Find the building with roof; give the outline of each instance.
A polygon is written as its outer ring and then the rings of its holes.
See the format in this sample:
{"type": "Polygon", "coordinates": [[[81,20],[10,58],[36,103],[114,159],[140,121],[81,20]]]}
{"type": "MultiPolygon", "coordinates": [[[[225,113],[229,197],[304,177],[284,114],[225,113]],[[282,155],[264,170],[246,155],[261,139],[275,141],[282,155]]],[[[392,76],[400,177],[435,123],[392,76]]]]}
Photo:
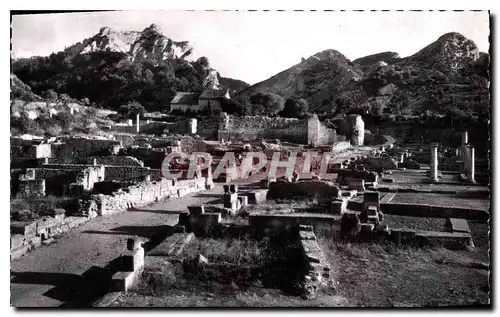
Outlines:
{"type": "Polygon", "coordinates": [[[189,111],[190,113],[195,112],[209,111],[213,113],[220,111],[223,99],[230,99],[229,90],[226,91],[218,89],[204,89],[201,93],[183,92],[178,92],[173,99],[170,104],[170,111],[176,111],[185,112],[189,111]]]}

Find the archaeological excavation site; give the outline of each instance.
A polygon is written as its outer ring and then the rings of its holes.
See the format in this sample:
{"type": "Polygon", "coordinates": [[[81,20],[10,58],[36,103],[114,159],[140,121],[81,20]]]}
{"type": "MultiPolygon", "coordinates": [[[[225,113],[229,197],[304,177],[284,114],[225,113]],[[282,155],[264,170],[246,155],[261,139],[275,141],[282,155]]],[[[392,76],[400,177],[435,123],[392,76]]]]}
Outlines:
{"type": "MultiPolygon", "coordinates": [[[[175,308],[211,307],[216,308],[364,307],[391,308],[491,308],[491,183],[490,58],[481,35],[469,40],[450,24],[450,30],[436,30],[441,36],[401,26],[384,27],[395,19],[415,26],[430,21],[404,12],[372,12],[386,18],[366,28],[366,35],[342,39],[352,21],[359,23],[359,12],[318,13],[313,20],[301,20],[312,12],[281,13],[272,20],[282,23],[279,33],[297,26],[309,31],[291,36],[302,40],[289,43],[272,27],[260,35],[264,44],[234,42],[244,36],[225,35],[209,44],[219,48],[211,53],[214,70],[205,56],[193,58],[190,42],[170,39],[164,33],[178,34],[175,21],[191,21],[181,28],[215,33],[239,30],[234,24],[258,21],[264,25],[267,15],[254,19],[260,12],[167,11],[137,14],[148,27],[141,31],[129,31],[129,14],[118,12],[77,12],[71,22],[77,25],[94,25],[96,16],[112,25],[123,23],[124,29],[100,28],[98,33],[83,40],[67,32],[75,45],[60,49],[39,29],[49,20],[58,25],[53,17],[69,13],[12,16],[13,40],[11,62],[10,165],[10,302],[12,307],[120,308],[152,307],[175,308]],[[364,44],[382,33],[413,55],[402,57],[380,43],[364,44]],[[346,48],[360,40],[358,58],[351,60],[333,48],[305,56],[324,47],[346,48]],[[54,51],[46,55],[21,44],[43,41],[54,51]],[[314,46],[320,28],[310,29],[314,21],[328,25],[323,44],[314,46]],[[254,84],[227,77],[234,71],[254,84]],[[245,59],[230,50],[232,46],[245,49],[245,59]],[[199,18],[225,27],[222,31],[199,18]]],[[[489,30],[489,12],[455,13],[488,21],[473,30],[489,30]]]]}
{"type": "MultiPolygon", "coordinates": [[[[476,157],[475,144],[470,142],[468,130],[454,131],[452,135],[461,139],[456,147],[445,147],[438,143],[402,143],[389,135],[381,136],[379,145],[373,136],[365,133],[365,123],[360,115],[352,115],[338,121],[343,131],[326,128],[315,115],[302,120],[283,120],[283,126],[265,126],[267,118],[245,117],[245,137],[241,136],[239,119],[223,113],[217,117],[184,120],[177,138],[115,134],[116,140],[71,137],[50,142],[12,138],[11,155],[11,251],[13,292],[24,283],[46,278],[54,288],[43,295],[68,305],[127,306],[150,301],[153,306],[179,306],[196,304],[237,306],[298,305],[341,306],[361,304],[359,286],[409,279],[424,289],[429,305],[443,286],[435,284],[441,276],[464,274],[451,285],[476,293],[450,294],[449,303],[458,304],[485,300],[478,291],[486,292],[488,261],[489,176],[487,159],[476,157]],[[25,261],[71,261],[73,257],[83,257],[88,270],[70,274],[59,268],[54,272],[14,272],[26,267],[25,261]],[[210,163],[184,157],[180,154],[202,153],[211,155],[210,163]],[[284,139],[303,140],[303,144],[271,139],[279,135],[284,139]],[[175,179],[164,178],[164,168],[180,177],[175,179]],[[226,302],[221,298],[235,292],[239,295],[226,302]],[[417,278],[412,274],[429,275],[428,279],[417,278]],[[229,152],[236,161],[225,160],[229,152]],[[214,140],[201,140],[201,133],[214,140]],[[407,265],[418,266],[405,272],[407,265]],[[187,174],[194,165],[192,178],[187,174]]],[[[366,305],[407,305],[410,288],[394,292],[394,302],[387,302],[387,294],[367,290],[365,296],[371,296],[366,305]]]]}

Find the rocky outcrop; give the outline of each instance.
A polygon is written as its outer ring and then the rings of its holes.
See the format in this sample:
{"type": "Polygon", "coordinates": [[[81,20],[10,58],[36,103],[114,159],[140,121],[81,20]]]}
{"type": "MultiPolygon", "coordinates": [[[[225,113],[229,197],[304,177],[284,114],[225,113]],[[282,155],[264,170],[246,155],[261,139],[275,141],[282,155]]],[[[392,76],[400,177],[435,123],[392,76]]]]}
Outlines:
{"type": "Polygon", "coordinates": [[[81,53],[103,52],[107,51],[123,53],[128,55],[132,60],[139,59],[147,59],[158,62],[167,59],[172,59],[179,58],[184,59],[188,58],[193,49],[188,42],[181,42],[175,41],[163,35],[158,25],[152,24],[141,32],[133,31],[117,31],[107,27],[102,27],[98,34],[84,41],[84,45],[80,52],[81,53]]]}

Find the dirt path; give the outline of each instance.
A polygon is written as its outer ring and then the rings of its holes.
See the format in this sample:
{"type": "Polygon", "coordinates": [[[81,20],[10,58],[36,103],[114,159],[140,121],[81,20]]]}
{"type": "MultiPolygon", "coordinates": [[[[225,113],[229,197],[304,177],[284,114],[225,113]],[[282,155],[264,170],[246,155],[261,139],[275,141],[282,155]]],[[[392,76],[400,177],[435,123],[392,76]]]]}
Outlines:
{"type": "Polygon", "coordinates": [[[125,251],[127,238],[134,235],[146,237],[159,226],[174,225],[178,222],[177,212],[185,210],[189,204],[205,203],[216,199],[222,192],[221,184],[217,184],[213,190],[193,194],[189,196],[158,203],[142,209],[124,212],[108,217],[101,217],[93,219],[82,226],[66,233],[56,240],[54,244],[40,247],[20,258],[11,262],[11,305],[17,307],[56,307],[73,300],[78,296],[78,289],[72,290],[68,289],[68,285],[77,284],[82,278],[82,274],[88,274],[93,270],[102,268],[125,251]]]}

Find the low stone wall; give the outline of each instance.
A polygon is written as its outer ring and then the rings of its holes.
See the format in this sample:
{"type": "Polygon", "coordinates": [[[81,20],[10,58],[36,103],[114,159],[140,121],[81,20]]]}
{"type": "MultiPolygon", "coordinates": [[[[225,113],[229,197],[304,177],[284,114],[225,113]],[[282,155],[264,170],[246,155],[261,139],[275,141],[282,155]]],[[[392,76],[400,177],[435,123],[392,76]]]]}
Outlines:
{"type": "MultiPolygon", "coordinates": [[[[139,181],[143,180],[146,176],[151,175],[151,171],[149,167],[133,166],[105,166],[105,174],[104,180],[121,181],[139,181]]],[[[155,179],[157,178],[155,172],[155,179]]]]}
{"type": "Polygon", "coordinates": [[[307,138],[308,120],[306,119],[285,118],[279,117],[274,118],[263,116],[244,116],[240,117],[236,116],[228,116],[229,120],[225,125],[220,122],[218,133],[218,139],[232,140],[245,139],[251,140],[262,139],[279,139],[283,141],[288,141],[296,143],[307,143],[307,138]]]}
{"type": "Polygon", "coordinates": [[[18,190],[15,197],[19,198],[38,197],[42,197],[46,195],[46,188],[45,179],[36,179],[34,180],[25,180],[19,181],[18,186],[18,190]]]}
{"type": "Polygon", "coordinates": [[[400,215],[418,217],[427,217],[444,218],[448,217],[455,218],[460,218],[474,220],[489,220],[489,215],[488,211],[469,208],[437,206],[433,205],[423,204],[388,203],[381,203],[380,207],[383,213],[396,215],[400,215]]]}
{"type": "Polygon", "coordinates": [[[41,219],[33,221],[15,221],[11,223],[11,259],[17,258],[23,255],[27,252],[39,246],[46,241],[50,241],[50,239],[81,225],[90,219],[83,217],[65,217],[62,215],[57,218],[45,217],[41,219]]]}
{"type": "Polygon", "coordinates": [[[16,146],[11,144],[10,150],[10,154],[11,160],[22,159],[30,159],[47,158],[52,156],[51,145],[49,144],[35,144],[31,145],[20,145],[16,146]]]}
{"type": "Polygon", "coordinates": [[[120,145],[120,141],[110,140],[104,140],[82,139],[68,139],[64,141],[66,143],[55,143],[51,144],[52,152],[52,157],[57,157],[66,162],[70,162],[76,158],[83,158],[91,156],[96,156],[109,155],[111,147],[120,145]]]}
{"type": "Polygon", "coordinates": [[[174,182],[163,178],[159,181],[147,182],[142,182],[136,185],[123,189],[117,191],[109,195],[100,194],[91,196],[90,203],[85,204],[86,210],[81,210],[81,213],[87,215],[95,213],[100,216],[112,214],[136,207],[144,207],[152,203],[160,201],[164,199],[182,197],[194,192],[205,190],[206,182],[206,178],[202,178],[187,180],[183,180],[174,182]]]}
{"type": "Polygon", "coordinates": [[[311,225],[320,230],[327,230],[333,232],[340,232],[340,222],[341,216],[339,215],[316,214],[312,213],[291,213],[277,214],[249,214],[249,223],[252,233],[256,236],[276,236],[289,234],[293,235],[296,231],[299,225],[311,225]]]}
{"type": "Polygon", "coordinates": [[[422,244],[435,246],[439,246],[454,250],[466,250],[473,251],[474,245],[471,234],[470,233],[464,232],[446,232],[424,231],[394,228],[396,229],[391,229],[390,234],[391,239],[398,245],[402,243],[407,244],[422,244]]]}
{"type": "Polygon", "coordinates": [[[302,197],[306,196],[330,199],[332,197],[336,198],[341,196],[340,188],[332,182],[328,181],[299,181],[297,182],[284,182],[280,181],[276,182],[270,182],[269,187],[268,198],[287,198],[302,197]]]}
{"type": "Polygon", "coordinates": [[[85,159],[85,164],[93,164],[95,159],[96,165],[115,166],[136,166],[143,167],[144,163],[134,157],[130,156],[94,156],[85,159]]]}
{"type": "Polygon", "coordinates": [[[304,266],[305,275],[304,276],[303,290],[305,298],[310,299],[314,298],[316,296],[316,292],[322,287],[329,287],[331,291],[336,289],[336,284],[333,278],[331,268],[326,259],[323,252],[316,241],[316,236],[313,230],[313,226],[307,226],[299,225],[299,236],[300,248],[302,255],[302,259],[304,266]]]}

